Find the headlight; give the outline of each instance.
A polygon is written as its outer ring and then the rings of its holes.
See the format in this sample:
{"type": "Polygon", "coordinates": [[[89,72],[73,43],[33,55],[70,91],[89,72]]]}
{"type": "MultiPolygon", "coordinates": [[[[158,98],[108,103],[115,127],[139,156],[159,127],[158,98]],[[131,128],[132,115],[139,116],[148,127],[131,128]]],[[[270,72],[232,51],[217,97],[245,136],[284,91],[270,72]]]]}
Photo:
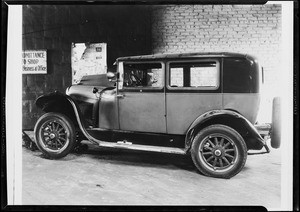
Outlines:
{"type": "Polygon", "coordinates": [[[66,92],[66,95],[68,95],[70,87],[71,86],[67,87],[65,94],[66,92]]]}

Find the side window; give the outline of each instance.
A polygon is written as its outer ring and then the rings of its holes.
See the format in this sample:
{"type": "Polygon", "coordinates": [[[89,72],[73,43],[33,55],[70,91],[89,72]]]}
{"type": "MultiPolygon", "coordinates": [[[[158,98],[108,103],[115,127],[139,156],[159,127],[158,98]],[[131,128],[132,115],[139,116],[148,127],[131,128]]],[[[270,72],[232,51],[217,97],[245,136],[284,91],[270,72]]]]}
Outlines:
{"type": "Polygon", "coordinates": [[[170,73],[171,78],[170,79],[170,86],[173,87],[183,87],[183,69],[182,67],[176,68],[178,67],[174,67],[176,66],[170,68],[171,72],[170,73]]]}
{"type": "Polygon", "coordinates": [[[169,64],[170,69],[170,73],[169,86],[173,88],[177,88],[198,89],[217,89],[219,86],[219,78],[220,74],[219,67],[219,63],[216,61],[206,61],[200,62],[173,62],[169,64]]]}
{"type": "Polygon", "coordinates": [[[123,84],[124,88],[137,88],[135,87],[142,88],[161,88],[163,85],[163,73],[162,64],[160,63],[137,63],[132,62],[128,63],[124,63],[124,80],[123,84]]]}

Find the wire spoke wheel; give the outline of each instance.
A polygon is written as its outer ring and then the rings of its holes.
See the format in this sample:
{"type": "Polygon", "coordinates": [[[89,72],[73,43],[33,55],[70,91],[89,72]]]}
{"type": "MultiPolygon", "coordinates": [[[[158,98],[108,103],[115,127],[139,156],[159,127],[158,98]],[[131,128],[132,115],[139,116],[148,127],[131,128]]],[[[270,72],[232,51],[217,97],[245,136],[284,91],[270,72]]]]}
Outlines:
{"type": "Polygon", "coordinates": [[[43,153],[51,158],[61,158],[67,155],[74,147],[76,141],[75,130],[74,125],[68,117],[63,114],[50,112],[43,115],[37,122],[34,129],[35,135],[35,140],[38,147],[43,153]]]}
{"type": "Polygon", "coordinates": [[[230,167],[237,161],[238,154],[238,150],[236,146],[232,140],[228,137],[221,134],[213,134],[209,136],[206,136],[199,147],[199,157],[207,167],[208,168],[214,171],[224,171],[231,168],[230,167]]]}
{"type": "Polygon", "coordinates": [[[209,176],[221,178],[230,178],[240,172],[244,166],[247,158],[247,147],[245,142],[242,136],[238,132],[233,129],[229,127],[224,125],[216,124],[207,127],[198,132],[193,141],[191,148],[191,155],[194,163],[198,170],[203,174],[209,176]]]}
{"type": "Polygon", "coordinates": [[[68,145],[68,141],[67,137],[70,133],[63,123],[61,123],[54,119],[55,120],[50,120],[44,123],[41,128],[41,132],[42,136],[41,137],[42,143],[47,150],[51,151],[59,151],[63,149],[68,145]]]}

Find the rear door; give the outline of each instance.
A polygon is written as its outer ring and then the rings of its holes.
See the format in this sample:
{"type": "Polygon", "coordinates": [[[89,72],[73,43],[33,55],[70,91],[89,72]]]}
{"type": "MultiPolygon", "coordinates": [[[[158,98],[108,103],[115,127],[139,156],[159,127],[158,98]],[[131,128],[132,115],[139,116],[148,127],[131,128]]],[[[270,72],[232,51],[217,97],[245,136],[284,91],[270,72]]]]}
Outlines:
{"type": "Polygon", "coordinates": [[[119,62],[119,69],[121,73],[121,78],[123,86],[119,91],[118,100],[120,130],[131,131],[145,132],[162,133],[166,133],[165,103],[164,82],[164,64],[160,62],[150,61],[145,62],[119,62]]]}
{"type": "Polygon", "coordinates": [[[167,133],[172,134],[185,134],[188,128],[195,119],[200,115],[208,111],[215,109],[222,109],[221,78],[220,63],[219,59],[196,59],[177,61],[171,61],[166,64],[167,79],[166,82],[166,105],[167,127],[167,133]]]}

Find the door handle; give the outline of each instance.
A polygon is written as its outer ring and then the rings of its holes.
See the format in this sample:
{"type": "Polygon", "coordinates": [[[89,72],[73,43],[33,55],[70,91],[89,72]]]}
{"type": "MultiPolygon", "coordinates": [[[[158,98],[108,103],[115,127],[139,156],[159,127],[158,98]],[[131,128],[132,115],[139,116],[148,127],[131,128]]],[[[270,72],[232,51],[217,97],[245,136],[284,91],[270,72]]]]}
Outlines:
{"type": "Polygon", "coordinates": [[[126,96],[123,94],[117,94],[116,97],[119,98],[124,98],[126,96]]]}

